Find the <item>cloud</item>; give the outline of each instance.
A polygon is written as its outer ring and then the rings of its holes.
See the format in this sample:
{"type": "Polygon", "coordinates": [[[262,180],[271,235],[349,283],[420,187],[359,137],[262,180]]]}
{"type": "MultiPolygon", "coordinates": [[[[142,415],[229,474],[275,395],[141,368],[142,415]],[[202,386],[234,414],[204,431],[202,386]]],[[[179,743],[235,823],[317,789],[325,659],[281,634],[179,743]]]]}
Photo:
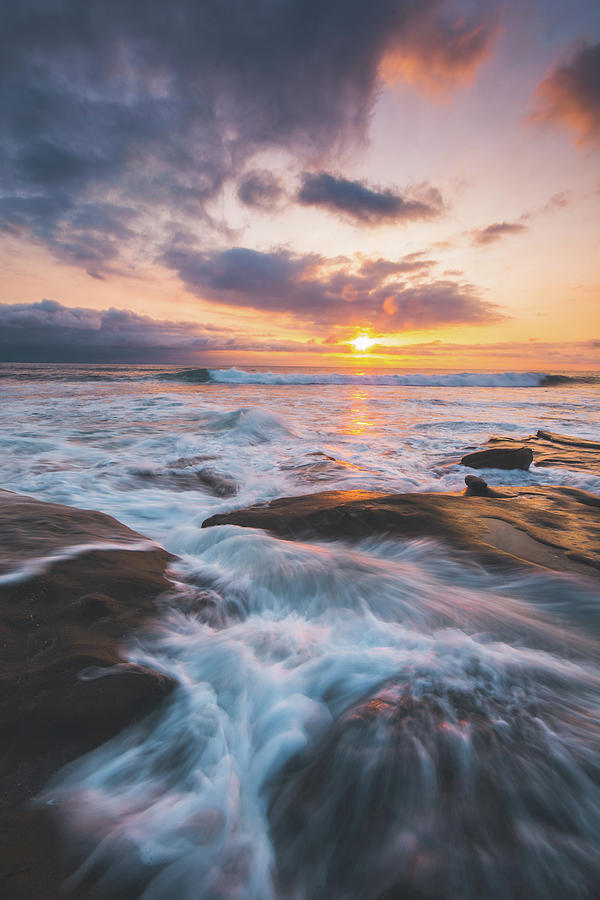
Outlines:
{"type": "Polygon", "coordinates": [[[519,223],[497,222],[481,229],[476,229],[472,232],[474,245],[487,245],[498,241],[506,236],[524,233],[530,229],[526,226],[519,223]]]}
{"type": "Polygon", "coordinates": [[[91,309],[67,307],[56,301],[46,299],[36,303],[0,305],[0,343],[7,344],[27,342],[33,344],[46,344],[51,339],[53,343],[95,345],[134,346],[153,346],[159,343],[164,346],[179,345],[182,341],[197,340],[210,335],[213,329],[198,325],[190,326],[190,322],[178,322],[158,320],[126,310],[112,308],[101,311],[91,309]]]}
{"type": "Polygon", "coordinates": [[[240,201],[245,205],[259,210],[270,211],[277,209],[285,198],[285,192],[279,180],[268,170],[252,170],[244,175],[238,183],[237,195],[240,201]]]}
{"type": "Polygon", "coordinates": [[[385,58],[382,67],[383,78],[389,83],[410,83],[431,95],[446,96],[459,85],[472,83],[478,69],[490,56],[494,42],[499,33],[499,12],[495,5],[482,6],[470,17],[440,9],[438,4],[433,8],[425,5],[409,22],[404,36],[385,58]]]}
{"type": "MultiPolygon", "coordinates": [[[[241,353],[299,354],[352,353],[351,346],[337,343],[355,336],[355,328],[335,333],[318,342],[314,340],[302,341],[238,334],[232,330],[194,322],[158,320],[123,309],[97,310],[67,307],[56,301],[44,300],[36,303],[0,304],[0,362],[56,362],[202,365],[215,364],[229,364],[227,354],[232,352],[238,360],[241,353]]],[[[536,370],[585,367],[593,368],[600,345],[600,338],[576,342],[548,342],[540,341],[461,344],[436,341],[397,345],[376,344],[371,352],[390,358],[394,357],[427,367],[454,364],[458,358],[477,372],[484,358],[488,367],[492,360],[501,370],[509,365],[523,371],[524,363],[536,370]]]]}
{"type": "MultiPolygon", "coordinates": [[[[211,227],[210,205],[228,179],[237,178],[254,154],[273,147],[311,165],[363,140],[380,83],[379,64],[393,42],[401,42],[416,11],[413,0],[370,2],[366,0],[329,0],[325,4],[303,0],[258,0],[241,4],[234,0],[89,0],[75,5],[69,0],[54,0],[50,6],[37,0],[5,0],[0,38],[0,99],[4,121],[0,138],[0,221],[5,229],[44,243],[59,258],[99,273],[107,267],[116,267],[133,242],[154,240],[148,221],[157,230],[164,218],[211,227]],[[126,221],[108,218],[101,232],[87,221],[78,220],[81,205],[101,208],[108,198],[114,206],[133,211],[126,221]]],[[[241,192],[255,207],[261,195],[256,177],[241,192]]],[[[439,0],[422,0],[418,13],[439,6],[439,0]]]]}
{"type": "Polygon", "coordinates": [[[440,214],[443,209],[443,202],[439,191],[430,187],[422,187],[411,196],[404,196],[392,190],[368,186],[364,181],[353,181],[325,172],[313,173],[306,173],[297,196],[298,203],[324,208],[331,212],[339,213],[355,223],[371,226],[420,219],[430,219],[440,214]]]}
{"type": "Polygon", "coordinates": [[[529,120],[534,122],[554,124],[574,131],[577,136],[577,144],[582,145],[598,142],[600,135],[600,43],[592,45],[586,42],[580,46],[568,62],[556,66],[538,87],[535,95],[536,107],[529,120]]]}
{"type": "MultiPolygon", "coordinates": [[[[454,19],[443,25],[439,15],[449,0],[326,0],[254,0],[249,4],[231,0],[92,0],[75,4],[70,0],[4,0],[0,36],[0,103],[4,114],[0,140],[0,228],[46,245],[57,258],[97,274],[128,266],[131,256],[163,241],[163,222],[176,220],[182,228],[214,229],[224,225],[210,213],[226,182],[238,179],[257,154],[271,149],[288,155],[301,168],[321,166],[364,140],[381,81],[382,62],[393,51],[424,59],[434,45],[445,58],[439,74],[450,85],[483,58],[489,29],[483,22],[465,28],[454,19]],[[127,211],[126,218],[108,217],[102,229],[79,215],[80,207],[97,208],[97,219],[106,203],[127,211]]],[[[276,185],[249,173],[240,184],[241,201],[260,211],[276,202],[276,185]]],[[[366,217],[378,218],[373,208],[366,217]]]]}
{"type": "MultiPolygon", "coordinates": [[[[191,292],[213,303],[274,313],[290,314],[296,319],[320,327],[355,325],[378,328],[387,332],[430,328],[456,324],[481,324],[499,321],[502,317],[498,309],[482,299],[472,285],[448,280],[397,278],[414,270],[414,259],[395,262],[384,260],[369,261],[344,258],[328,259],[316,254],[298,255],[284,248],[267,253],[239,247],[217,252],[201,252],[185,247],[173,247],[164,253],[161,262],[176,272],[191,292]]],[[[420,275],[429,263],[423,261],[418,266],[420,275]]]]}
{"type": "Polygon", "coordinates": [[[569,190],[554,193],[545,204],[533,210],[523,213],[519,218],[519,222],[525,222],[546,214],[555,212],[565,208],[572,202],[572,195],[569,190]]]}
{"type": "Polygon", "coordinates": [[[423,272],[435,265],[435,261],[427,258],[420,258],[422,253],[414,253],[404,256],[400,261],[392,261],[381,258],[375,259],[365,259],[360,267],[360,275],[367,277],[384,279],[392,275],[423,272]]]}
{"type": "Polygon", "coordinates": [[[133,208],[101,201],[88,202],[81,200],[78,204],[68,199],[37,195],[33,196],[0,196],[0,231],[17,237],[25,235],[30,236],[46,245],[57,258],[86,269],[92,275],[97,276],[97,269],[108,271],[117,261],[121,245],[134,237],[133,224],[137,214],[133,208]]]}
{"type": "Polygon", "coordinates": [[[0,361],[46,361],[150,363],[193,361],[215,352],[317,352],[316,345],[294,341],[239,335],[230,329],[188,321],[159,320],[127,310],[112,308],[100,311],[84,308],[67,307],[56,301],[46,299],[39,302],[15,304],[0,304],[0,361]]]}

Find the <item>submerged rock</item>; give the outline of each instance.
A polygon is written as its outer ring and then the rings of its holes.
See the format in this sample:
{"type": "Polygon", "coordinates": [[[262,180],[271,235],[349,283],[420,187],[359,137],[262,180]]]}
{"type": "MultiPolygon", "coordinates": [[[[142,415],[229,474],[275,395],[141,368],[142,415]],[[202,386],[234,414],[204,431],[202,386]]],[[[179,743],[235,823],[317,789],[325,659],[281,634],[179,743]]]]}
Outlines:
{"type": "Polygon", "coordinates": [[[201,469],[196,472],[196,478],[216,496],[224,498],[234,496],[237,492],[238,486],[235,481],[221,474],[210,468],[206,467],[201,469]]]}
{"type": "Polygon", "coordinates": [[[155,488],[171,491],[196,491],[200,489],[206,489],[216,496],[221,497],[231,497],[237,492],[238,486],[235,481],[209,467],[205,467],[195,470],[193,466],[196,460],[203,457],[189,458],[182,458],[173,463],[167,471],[155,471],[151,469],[137,469],[132,474],[135,480],[133,486],[127,479],[123,479],[124,490],[135,486],[135,481],[143,481],[155,488]]]}
{"type": "Polygon", "coordinates": [[[522,445],[513,447],[509,446],[500,446],[467,454],[461,459],[460,464],[466,466],[479,469],[483,468],[516,469],[527,470],[533,461],[534,457],[531,449],[522,445]]]}
{"type": "MultiPolygon", "coordinates": [[[[431,900],[551,897],[563,896],[569,882],[568,867],[556,869],[554,851],[559,846],[564,858],[578,873],[578,897],[593,900],[597,867],[579,851],[589,843],[593,827],[580,813],[577,801],[569,802],[569,773],[561,762],[561,745],[548,745],[547,726],[564,713],[549,701],[504,699],[482,680],[477,692],[432,684],[415,695],[407,684],[391,683],[345,711],[325,737],[296,754],[271,786],[270,825],[277,856],[279,884],[282,896],[305,896],[320,900],[336,897],[359,897],[366,900],[427,898],[431,900]],[[559,783],[567,797],[553,795],[551,786],[559,783]]],[[[577,710],[579,722],[585,724],[585,710],[577,710]]]]}

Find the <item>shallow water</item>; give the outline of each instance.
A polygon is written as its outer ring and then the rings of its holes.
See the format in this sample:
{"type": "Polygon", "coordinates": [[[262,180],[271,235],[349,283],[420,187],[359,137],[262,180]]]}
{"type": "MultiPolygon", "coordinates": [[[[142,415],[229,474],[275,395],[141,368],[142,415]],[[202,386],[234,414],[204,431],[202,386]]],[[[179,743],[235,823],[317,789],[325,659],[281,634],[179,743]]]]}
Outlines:
{"type": "MultiPolygon", "coordinates": [[[[180,684],[166,707],[58,775],[42,798],[63,810],[70,843],[79,842],[83,864],[72,878],[105,896],[303,900],[338,898],[592,898],[600,878],[600,728],[599,591],[592,581],[540,572],[491,573],[432,541],[288,542],[234,525],[201,530],[207,515],[284,495],[353,488],[393,491],[462,489],[465,470],[455,465],[463,449],[497,433],[519,436],[542,428],[594,439],[600,438],[600,390],[596,383],[576,383],[561,387],[477,385],[202,383],[159,378],[163,370],[94,370],[91,382],[88,369],[47,367],[39,377],[2,379],[0,486],[38,497],[108,512],[180,556],[158,630],[131,643],[129,657],[174,675],[180,684]]],[[[492,483],[568,483],[600,494],[600,479],[583,472],[532,468],[529,472],[487,472],[492,483]]]]}

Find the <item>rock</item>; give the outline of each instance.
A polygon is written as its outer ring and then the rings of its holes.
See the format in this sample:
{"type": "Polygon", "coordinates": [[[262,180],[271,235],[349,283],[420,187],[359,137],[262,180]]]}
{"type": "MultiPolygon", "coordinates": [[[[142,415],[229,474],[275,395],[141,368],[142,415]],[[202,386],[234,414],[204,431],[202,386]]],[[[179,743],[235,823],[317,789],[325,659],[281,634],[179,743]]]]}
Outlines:
{"type": "Polygon", "coordinates": [[[0,896],[28,900],[43,896],[47,900],[64,896],[60,885],[65,876],[58,856],[54,828],[47,811],[23,808],[23,803],[38,793],[50,776],[68,762],[107,741],[132,722],[151,713],[174,687],[174,681],[156,670],[128,663],[121,654],[131,634],[157,613],[157,599],[174,588],[164,575],[171,554],[106,515],[38,501],[0,490],[0,571],[10,575],[0,586],[0,735],[0,896]],[[9,577],[16,567],[21,567],[21,579],[9,577]],[[86,545],[73,556],[76,545],[86,545]],[[45,556],[43,568],[36,562],[45,556]]]}
{"type": "Polygon", "coordinates": [[[232,480],[210,468],[206,467],[196,471],[196,478],[216,496],[224,498],[234,496],[237,492],[237,484],[232,480]]]}
{"type": "Polygon", "coordinates": [[[465,493],[468,495],[481,496],[485,496],[489,494],[489,489],[487,483],[482,478],[472,475],[467,475],[465,478],[466,489],[465,493]]]}
{"type": "MultiPolygon", "coordinates": [[[[561,777],[546,744],[547,723],[554,724],[555,709],[548,699],[531,698],[518,704],[494,689],[464,690],[433,682],[414,695],[407,685],[393,681],[362,701],[351,705],[322,737],[300,749],[273,781],[268,812],[283,896],[332,897],[449,900],[462,896],[486,898],[504,896],[519,900],[547,896],[536,881],[544,865],[537,870],[522,842],[522,822],[526,821],[532,833],[559,835],[571,862],[577,859],[577,841],[585,841],[586,827],[573,804],[567,816],[560,801],[540,800],[540,783],[550,789],[561,777]],[[323,836],[327,836],[327,853],[323,853],[323,836]],[[470,884],[468,895],[460,888],[470,884]]],[[[581,867],[581,898],[594,897],[594,873],[581,867]]],[[[562,775],[562,789],[568,791],[569,774],[562,775]]]]}
{"type": "Polygon", "coordinates": [[[460,464],[473,468],[490,468],[527,470],[533,461],[533,453],[531,449],[522,445],[512,447],[498,446],[468,454],[461,459],[460,464]]]}
{"type": "MultiPolygon", "coordinates": [[[[74,508],[52,503],[46,503],[12,492],[0,490],[0,574],[5,574],[17,565],[25,564],[29,560],[34,560],[59,553],[66,548],[72,548],[82,544],[94,544],[109,542],[125,545],[139,544],[147,539],[110,516],[95,511],[74,508]]],[[[158,552],[166,553],[155,545],[158,552]]],[[[90,589],[88,584],[85,593],[90,589]]]]}
{"type": "MultiPolygon", "coordinates": [[[[588,440],[574,436],[559,434],[539,429],[536,434],[516,439],[506,436],[491,436],[487,442],[486,452],[490,449],[516,450],[521,447],[525,447],[531,450],[534,455],[536,468],[546,467],[563,468],[589,472],[600,476],[600,442],[588,440]]],[[[477,448],[465,447],[464,451],[477,448]]]]}
{"type": "Polygon", "coordinates": [[[466,497],[464,493],[427,493],[387,494],[365,491],[329,491],[295,497],[281,498],[267,504],[215,515],[204,521],[202,527],[230,524],[267,530],[283,538],[294,539],[316,536],[328,539],[346,538],[357,539],[387,533],[408,539],[424,537],[437,538],[471,554],[473,558],[485,564],[514,566],[530,563],[560,571],[570,571],[595,577],[600,566],[600,498],[584,491],[567,487],[527,487],[493,490],[488,488],[488,495],[466,497]]]}
{"type": "Polygon", "coordinates": [[[72,605],[73,611],[78,612],[82,619],[92,622],[115,614],[117,610],[116,605],[111,597],[103,594],[91,593],[78,598],[72,605]]]}
{"type": "Polygon", "coordinates": [[[587,450],[600,450],[600,442],[580,438],[572,436],[563,435],[545,430],[538,430],[536,436],[538,439],[553,443],[562,444],[573,447],[578,447],[587,450]]]}

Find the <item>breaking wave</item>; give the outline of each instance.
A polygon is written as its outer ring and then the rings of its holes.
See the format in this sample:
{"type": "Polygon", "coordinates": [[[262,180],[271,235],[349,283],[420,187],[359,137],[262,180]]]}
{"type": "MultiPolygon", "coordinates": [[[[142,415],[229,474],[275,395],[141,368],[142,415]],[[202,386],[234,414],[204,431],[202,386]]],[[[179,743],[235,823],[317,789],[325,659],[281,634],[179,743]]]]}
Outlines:
{"type": "Polygon", "coordinates": [[[502,372],[494,373],[462,372],[445,373],[383,372],[285,371],[281,372],[246,370],[235,367],[227,368],[172,368],[162,371],[159,366],[111,365],[78,366],[65,364],[0,364],[0,378],[26,382],[140,382],[155,381],[188,385],[206,385],[211,384],[234,385],[347,385],[417,387],[479,387],[506,388],[565,387],[578,384],[600,384],[600,375],[596,373],[568,374],[549,374],[541,372],[502,372]]]}
{"type": "MultiPolygon", "coordinates": [[[[156,634],[130,649],[129,662],[159,670],[180,682],[166,706],[57,775],[40,800],[58,810],[79,866],[67,885],[97,898],[137,896],[145,900],[292,900],[418,900],[593,900],[600,873],[596,839],[600,830],[599,671],[595,656],[597,591],[574,579],[542,573],[487,573],[435,542],[370,540],[355,544],[286,542],[256,531],[227,526],[197,532],[177,572],[187,580],[180,597],[175,593],[156,634]]],[[[86,669],[79,677],[118,677],[118,670],[86,669]]]]}
{"type": "Polygon", "coordinates": [[[540,384],[544,387],[549,386],[557,386],[573,384],[600,384],[600,376],[592,374],[573,376],[558,374],[550,374],[544,376],[540,384]]]}
{"type": "Polygon", "coordinates": [[[234,367],[229,369],[216,369],[208,370],[211,381],[222,384],[293,385],[327,384],[339,385],[427,386],[504,387],[536,387],[542,385],[547,376],[542,373],[467,373],[433,374],[416,373],[394,374],[345,373],[327,372],[318,373],[292,372],[283,373],[250,371],[241,370],[234,367]]]}

